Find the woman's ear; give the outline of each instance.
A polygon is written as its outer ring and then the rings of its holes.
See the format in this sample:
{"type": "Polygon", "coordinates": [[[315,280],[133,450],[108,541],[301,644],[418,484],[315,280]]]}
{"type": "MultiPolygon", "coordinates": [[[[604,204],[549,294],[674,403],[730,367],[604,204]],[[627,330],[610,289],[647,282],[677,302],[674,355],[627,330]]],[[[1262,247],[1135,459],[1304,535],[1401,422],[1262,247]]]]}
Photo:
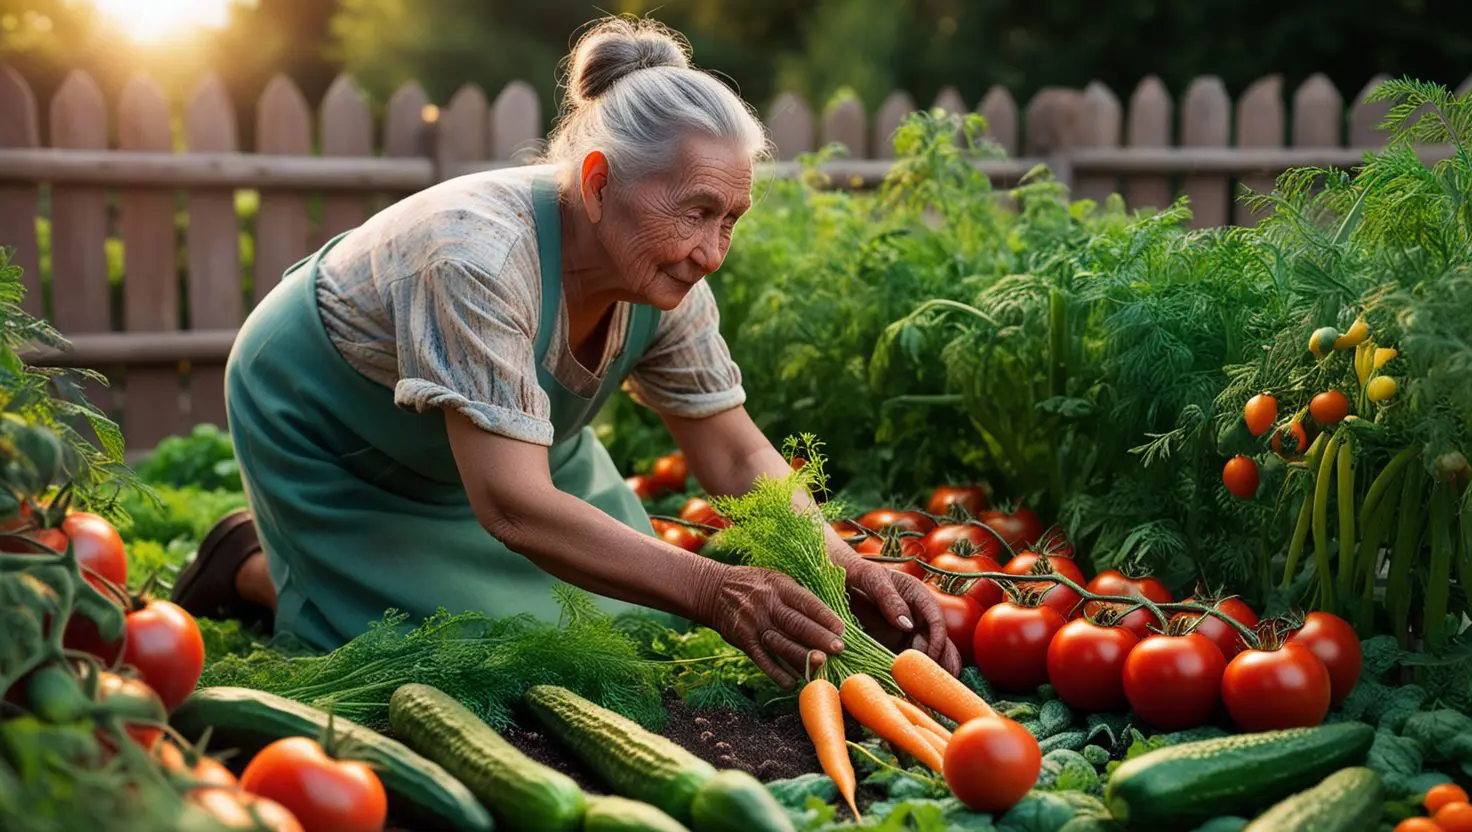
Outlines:
{"type": "Polygon", "coordinates": [[[583,205],[590,221],[596,223],[600,221],[604,203],[604,194],[608,183],[609,169],[606,157],[602,151],[594,150],[585,155],[581,168],[580,185],[583,205]]]}

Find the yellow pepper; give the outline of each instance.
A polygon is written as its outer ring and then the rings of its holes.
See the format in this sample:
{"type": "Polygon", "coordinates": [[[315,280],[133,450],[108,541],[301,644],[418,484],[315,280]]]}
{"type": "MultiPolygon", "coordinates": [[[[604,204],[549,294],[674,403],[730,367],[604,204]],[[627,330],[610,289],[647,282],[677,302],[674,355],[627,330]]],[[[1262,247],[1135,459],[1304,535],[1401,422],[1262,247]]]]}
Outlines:
{"type": "Polygon", "coordinates": [[[1398,351],[1394,348],[1378,348],[1374,350],[1373,368],[1378,370],[1386,363],[1394,358],[1398,355],[1398,351]]]}
{"type": "Polygon", "coordinates": [[[1335,339],[1333,346],[1337,350],[1343,350],[1355,347],[1365,341],[1369,335],[1369,327],[1361,316],[1355,321],[1347,332],[1335,339]]]}
{"type": "Polygon", "coordinates": [[[1369,382],[1366,388],[1366,394],[1372,402],[1381,402],[1391,397],[1397,390],[1398,385],[1395,379],[1389,376],[1378,376],[1369,382]]]}

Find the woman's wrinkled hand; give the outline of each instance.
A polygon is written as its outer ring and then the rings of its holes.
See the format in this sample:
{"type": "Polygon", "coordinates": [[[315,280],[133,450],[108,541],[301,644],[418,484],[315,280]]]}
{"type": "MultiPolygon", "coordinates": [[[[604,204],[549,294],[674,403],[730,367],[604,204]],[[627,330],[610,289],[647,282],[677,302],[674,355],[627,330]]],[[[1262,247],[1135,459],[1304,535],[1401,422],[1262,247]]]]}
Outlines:
{"type": "Polygon", "coordinates": [[[784,689],[790,689],[805,670],[816,670],[829,656],[843,650],[843,622],[833,610],[787,575],[772,570],[746,566],[732,566],[722,571],[722,576],[708,602],[709,607],[702,619],[729,643],[745,652],[766,675],[784,689]]]}
{"type": "Polygon", "coordinates": [[[958,650],[950,640],[943,612],[929,589],[916,577],[867,561],[855,552],[852,557],[840,558],[839,562],[846,572],[851,606],[856,617],[867,633],[896,652],[911,647],[924,652],[954,676],[960,675],[962,665],[958,650]]]}

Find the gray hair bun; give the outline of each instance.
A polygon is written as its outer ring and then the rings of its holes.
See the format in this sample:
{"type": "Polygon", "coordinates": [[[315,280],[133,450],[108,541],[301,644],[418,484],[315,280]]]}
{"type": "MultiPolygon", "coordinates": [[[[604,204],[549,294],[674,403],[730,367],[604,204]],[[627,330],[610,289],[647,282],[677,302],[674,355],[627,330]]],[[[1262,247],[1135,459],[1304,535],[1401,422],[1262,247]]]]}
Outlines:
{"type": "Polygon", "coordinates": [[[621,79],[638,70],[656,67],[688,68],[690,64],[688,44],[680,37],[659,23],[649,20],[632,21],[624,18],[605,19],[581,38],[573,53],[568,94],[573,104],[580,105],[597,99],[621,79]]]}

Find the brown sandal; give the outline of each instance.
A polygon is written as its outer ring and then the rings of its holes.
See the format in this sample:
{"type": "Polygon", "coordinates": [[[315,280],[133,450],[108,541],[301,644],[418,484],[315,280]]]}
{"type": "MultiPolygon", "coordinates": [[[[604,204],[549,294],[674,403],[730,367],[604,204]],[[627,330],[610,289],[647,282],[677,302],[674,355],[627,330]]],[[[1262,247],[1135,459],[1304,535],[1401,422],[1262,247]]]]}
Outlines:
{"type": "Polygon", "coordinates": [[[269,608],[246,601],[236,592],[235,577],[242,564],[252,555],[263,551],[254,523],[247,510],[242,509],[230,513],[218,521],[202,541],[192,562],[182,571],[171,592],[171,600],[194,616],[218,620],[235,619],[271,632],[274,614],[269,608]]]}

